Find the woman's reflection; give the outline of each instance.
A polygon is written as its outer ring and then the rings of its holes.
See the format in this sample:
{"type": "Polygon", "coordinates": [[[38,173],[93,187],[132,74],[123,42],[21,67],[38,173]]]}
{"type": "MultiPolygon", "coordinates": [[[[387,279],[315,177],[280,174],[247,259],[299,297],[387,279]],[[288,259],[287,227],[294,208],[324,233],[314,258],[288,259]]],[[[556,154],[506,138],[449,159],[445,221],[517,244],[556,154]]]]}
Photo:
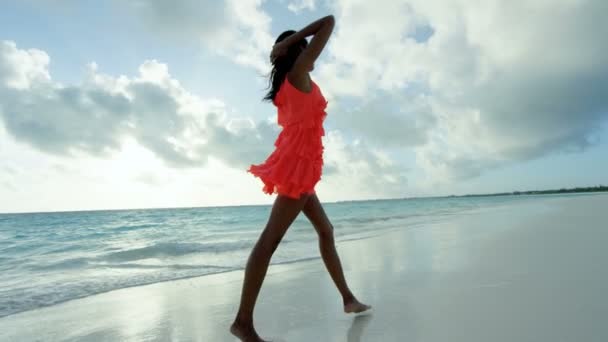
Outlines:
{"type": "Polygon", "coordinates": [[[360,342],[363,334],[364,330],[371,320],[373,314],[366,314],[360,315],[355,317],[347,333],[347,342],[360,342]]]}

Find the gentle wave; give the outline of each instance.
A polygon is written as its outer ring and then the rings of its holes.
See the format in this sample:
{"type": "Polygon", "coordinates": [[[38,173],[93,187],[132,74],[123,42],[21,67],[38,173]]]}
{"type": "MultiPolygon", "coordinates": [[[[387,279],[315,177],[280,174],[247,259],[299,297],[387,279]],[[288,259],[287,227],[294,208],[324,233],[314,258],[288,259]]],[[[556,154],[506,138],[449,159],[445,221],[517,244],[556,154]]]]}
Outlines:
{"type": "Polygon", "coordinates": [[[177,273],[162,274],[152,273],[139,274],[125,279],[116,278],[112,279],[99,278],[101,279],[90,278],[80,283],[66,282],[58,282],[50,283],[48,288],[44,288],[44,290],[33,288],[26,289],[22,288],[18,288],[7,291],[0,291],[0,318],[10,315],[30,310],[54,305],[68,301],[86,297],[119,289],[146,285],[163,282],[190,278],[231,271],[234,269],[212,268],[207,269],[199,268],[195,270],[191,269],[175,270],[177,273]]]}
{"type": "Polygon", "coordinates": [[[115,268],[136,269],[161,269],[184,270],[210,269],[221,270],[225,270],[230,271],[235,269],[231,267],[216,266],[214,265],[197,265],[175,264],[155,265],[151,265],[132,263],[127,263],[125,264],[104,264],[94,265],[97,267],[115,268]]]}
{"type": "Polygon", "coordinates": [[[236,242],[222,242],[198,243],[163,242],[144,247],[114,252],[104,255],[100,259],[114,262],[121,261],[131,261],[143,259],[182,256],[195,253],[220,253],[247,249],[252,247],[253,243],[249,241],[238,241],[236,242]]]}
{"type": "Polygon", "coordinates": [[[137,230],[154,227],[159,227],[159,224],[136,224],[134,225],[122,225],[112,228],[109,229],[112,231],[123,232],[128,231],[137,230]]]}
{"type": "Polygon", "coordinates": [[[61,246],[61,245],[56,248],[48,247],[50,248],[46,251],[42,252],[41,255],[45,255],[58,254],[73,251],[77,251],[82,250],[82,246],[78,245],[73,245],[61,246]]]}
{"type": "Polygon", "coordinates": [[[89,258],[73,258],[65,260],[48,264],[35,264],[28,267],[30,270],[39,271],[62,270],[71,269],[78,269],[86,267],[89,263],[89,258]]]}

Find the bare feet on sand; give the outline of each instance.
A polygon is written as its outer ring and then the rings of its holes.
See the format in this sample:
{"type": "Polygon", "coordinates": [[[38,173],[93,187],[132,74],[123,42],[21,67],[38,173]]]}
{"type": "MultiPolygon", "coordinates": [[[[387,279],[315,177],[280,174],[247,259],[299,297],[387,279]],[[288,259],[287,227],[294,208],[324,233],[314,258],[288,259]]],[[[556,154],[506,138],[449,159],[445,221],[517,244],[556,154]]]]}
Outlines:
{"type": "Polygon", "coordinates": [[[368,310],[371,309],[371,306],[361,303],[356,299],[351,300],[351,301],[344,303],[344,312],[347,313],[360,313],[368,310]]]}
{"type": "Polygon", "coordinates": [[[269,342],[260,338],[253,326],[247,326],[237,323],[239,322],[235,322],[230,326],[230,331],[234,336],[238,338],[243,342],[269,342]]]}

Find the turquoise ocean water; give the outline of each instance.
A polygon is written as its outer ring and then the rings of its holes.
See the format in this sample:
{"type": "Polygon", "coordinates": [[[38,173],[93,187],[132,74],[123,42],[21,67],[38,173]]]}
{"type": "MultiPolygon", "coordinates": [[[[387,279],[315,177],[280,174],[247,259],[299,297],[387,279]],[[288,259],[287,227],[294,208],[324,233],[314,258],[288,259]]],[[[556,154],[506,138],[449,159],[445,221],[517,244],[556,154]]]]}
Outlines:
{"type": "MultiPolygon", "coordinates": [[[[0,317],[120,288],[240,269],[244,267],[249,252],[264,226],[270,212],[271,206],[241,206],[197,208],[118,210],[12,214],[0,214],[0,317]]],[[[466,197],[405,199],[326,203],[324,207],[335,228],[336,242],[367,238],[396,229],[423,229],[427,225],[449,219],[454,215],[460,215],[525,201],[533,201],[542,196],[502,196],[498,197],[466,197]]],[[[288,232],[272,259],[272,264],[296,262],[319,257],[314,229],[301,213],[288,232]]]]}

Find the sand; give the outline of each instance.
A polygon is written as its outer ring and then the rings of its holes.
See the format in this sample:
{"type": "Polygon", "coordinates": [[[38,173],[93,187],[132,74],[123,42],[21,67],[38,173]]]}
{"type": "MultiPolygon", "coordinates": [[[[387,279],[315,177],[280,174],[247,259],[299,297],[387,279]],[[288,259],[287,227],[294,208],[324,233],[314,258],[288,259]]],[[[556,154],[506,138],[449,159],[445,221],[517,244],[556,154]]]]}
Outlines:
{"type": "MultiPolygon", "coordinates": [[[[445,222],[412,228],[404,227],[373,238],[340,243],[338,247],[351,288],[361,300],[374,306],[373,314],[354,317],[341,312],[341,300],[320,260],[272,266],[261,293],[255,317],[257,329],[262,336],[278,341],[510,341],[608,341],[608,195],[574,195],[558,198],[543,198],[530,202],[456,215],[445,222]]],[[[0,319],[0,341],[236,341],[227,332],[238,303],[243,271],[226,273],[122,289],[6,317],[0,319]]]]}

